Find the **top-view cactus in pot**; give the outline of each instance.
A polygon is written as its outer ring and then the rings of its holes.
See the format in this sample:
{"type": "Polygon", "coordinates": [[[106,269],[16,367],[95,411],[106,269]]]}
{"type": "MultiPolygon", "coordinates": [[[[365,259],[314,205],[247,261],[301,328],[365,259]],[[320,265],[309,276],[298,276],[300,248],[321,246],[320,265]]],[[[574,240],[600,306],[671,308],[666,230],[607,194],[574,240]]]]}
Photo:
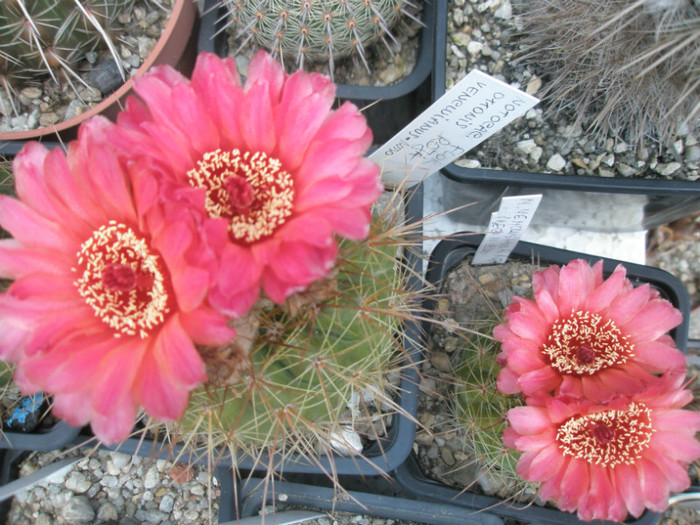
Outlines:
{"type": "Polygon", "coordinates": [[[251,39],[260,47],[268,50],[284,62],[295,63],[300,70],[308,62],[328,61],[330,75],[332,76],[336,59],[351,55],[359,58],[369,71],[365,48],[379,39],[388,47],[396,39],[391,30],[403,15],[414,19],[415,6],[407,0],[347,0],[337,1],[315,0],[227,0],[225,4],[229,11],[235,34],[245,43],[251,39]]]}
{"type": "Polygon", "coordinates": [[[0,96],[3,113],[17,112],[16,100],[19,85],[29,85],[39,79],[50,76],[56,83],[85,83],[75,69],[87,52],[105,49],[109,51],[124,78],[121,59],[117,51],[112,30],[118,15],[133,8],[134,0],[8,0],[0,3],[0,81],[5,96],[0,96]]]}

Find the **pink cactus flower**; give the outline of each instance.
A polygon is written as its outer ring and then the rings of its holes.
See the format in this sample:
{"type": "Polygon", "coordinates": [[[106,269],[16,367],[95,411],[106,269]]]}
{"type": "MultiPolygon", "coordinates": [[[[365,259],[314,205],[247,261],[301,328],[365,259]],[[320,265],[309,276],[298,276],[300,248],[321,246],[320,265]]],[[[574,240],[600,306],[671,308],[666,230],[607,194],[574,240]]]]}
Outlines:
{"type": "Polygon", "coordinates": [[[105,146],[106,121],[96,119],[82,127],[78,141],[70,144],[67,155],[58,150],[49,151],[38,143],[28,143],[13,161],[18,199],[0,195],[0,225],[14,238],[0,240],[0,277],[15,280],[0,297],[0,357],[17,362],[16,382],[25,393],[43,391],[52,395],[54,413],[76,427],[90,422],[95,435],[105,443],[118,442],[129,435],[141,406],[154,418],[173,421],[186,409],[190,391],[206,379],[205,366],[194,344],[223,345],[235,335],[222,316],[205,303],[211,273],[195,264],[195,223],[183,209],[177,221],[165,222],[156,216],[148,218],[138,209],[127,173],[111,149],[105,146]]]}
{"type": "Polygon", "coordinates": [[[646,508],[662,513],[667,506],[670,492],[681,492],[689,487],[688,464],[700,458],[700,443],[694,437],[700,429],[700,413],[681,409],[692,400],[691,392],[683,388],[684,374],[659,377],[644,391],[632,396],[618,396],[602,404],[566,396],[527,398],[528,405],[511,409],[507,416],[510,425],[503,434],[505,445],[523,452],[517,465],[517,473],[526,480],[540,482],[539,497],[554,502],[562,511],[577,511],[579,518],[622,521],[630,514],[638,518],[646,508]]]}
{"type": "Polygon", "coordinates": [[[334,233],[351,239],[362,239],[368,234],[371,205],[381,193],[378,167],[364,156],[373,138],[364,118],[354,105],[347,103],[332,111],[336,86],[323,75],[298,71],[288,76],[270,55],[261,51],[249,62],[245,86],[241,82],[234,59],[204,53],[199,56],[190,81],[169,67],[161,67],[135,81],[135,90],[140,98],[132,97],[118,119],[119,132],[114,135],[115,145],[136,159],[131,170],[152,172],[160,177],[167,199],[179,201],[198,211],[205,218],[200,239],[202,252],[211,252],[219,263],[218,280],[213,286],[209,300],[221,311],[233,316],[242,316],[259,297],[261,289],[276,303],[329,273],[338,252],[334,233]]]}
{"type": "Polygon", "coordinates": [[[505,313],[505,321],[494,329],[494,337],[502,343],[502,352],[499,357],[503,366],[498,378],[498,389],[504,393],[522,393],[529,395],[556,393],[602,401],[617,393],[631,394],[643,388],[645,382],[662,373],[685,370],[685,358],[667,332],[682,322],[682,314],[647,284],[636,287],[626,278],[625,268],[620,264],[606,280],[602,276],[602,260],[591,266],[585,260],[576,260],[563,267],[553,266],[535,274],[533,278],[534,300],[516,297],[505,313]]]}

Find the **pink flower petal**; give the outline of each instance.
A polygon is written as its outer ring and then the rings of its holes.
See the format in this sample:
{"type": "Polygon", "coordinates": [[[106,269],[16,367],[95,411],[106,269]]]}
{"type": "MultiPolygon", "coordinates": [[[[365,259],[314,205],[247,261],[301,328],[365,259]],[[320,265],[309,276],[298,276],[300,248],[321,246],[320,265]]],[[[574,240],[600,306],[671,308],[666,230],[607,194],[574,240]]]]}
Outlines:
{"type": "Polygon", "coordinates": [[[685,356],[675,345],[673,339],[668,336],[663,336],[655,341],[641,341],[635,344],[634,351],[636,360],[647,367],[651,372],[662,373],[677,370],[685,370],[686,364],[686,360],[685,356]]]}
{"type": "Polygon", "coordinates": [[[91,415],[91,426],[94,434],[100,441],[106,444],[113,444],[122,441],[128,437],[133,430],[134,425],[137,412],[137,405],[131,400],[131,396],[127,395],[124,399],[119,400],[115,405],[115,410],[106,415],[98,412],[91,415]]]}
{"type": "Polygon", "coordinates": [[[638,518],[645,509],[645,503],[639,479],[635,468],[624,463],[616,466],[611,472],[614,476],[616,490],[623,496],[628,512],[638,518]]]}
{"type": "Polygon", "coordinates": [[[546,411],[533,407],[523,406],[513,408],[508,411],[507,416],[509,422],[513,429],[520,434],[526,435],[533,434],[539,434],[548,428],[552,424],[547,416],[546,411]]]}
{"type": "Polygon", "coordinates": [[[522,390],[525,395],[535,395],[544,392],[550,392],[555,390],[561,383],[561,377],[550,367],[546,366],[539,369],[528,372],[519,377],[518,382],[522,390]]]}
{"type": "Polygon", "coordinates": [[[559,293],[558,298],[559,310],[563,316],[574,311],[579,311],[582,307],[586,298],[594,288],[595,280],[594,275],[591,268],[587,262],[579,259],[571,262],[565,266],[561,268],[559,279],[559,293]]]}
{"type": "Polygon", "coordinates": [[[172,317],[162,329],[150,350],[157,364],[157,370],[167,377],[168,382],[177,388],[189,391],[207,379],[203,361],[187,334],[183,329],[177,317],[172,317]]]}
{"type": "Polygon", "coordinates": [[[626,280],[626,271],[623,265],[618,265],[612,275],[598,286],[586,297],[583,305],[583,309],[589,311],[597,313],[605,309],[612,301],[616,297],[623,291],[626,280]]]}
{"type": "Polygon", "coordinates": [[[683,318],[681,313],[667,301],[662,299],[657,299],[650,302],[636,314],[634,318],[627,322],[624,326],[624,331],[633,336],[634,340],[654,340],[680,324],[683,318]]]}
{"type": "Polygon", "coordinates": [[[215,311],[203,308],[198,309],[190,312],[180,312],[179,317],[180,323],[185,331],[192,340],[198,344],[206,345],[210,346],[227,344],[235,337],[236,333],[234,329],[229,327],[225,319],[215,311]]]}
{"type": "Polygon", "coordinates": [[[550,445],[540,451],[536,458],[532,462],[529,469],[529,480],[542,481],[546,480],[550,477],[552,472],[558,472],[564,465],[564,457],[557,443],[550,441],[550,445]]]}

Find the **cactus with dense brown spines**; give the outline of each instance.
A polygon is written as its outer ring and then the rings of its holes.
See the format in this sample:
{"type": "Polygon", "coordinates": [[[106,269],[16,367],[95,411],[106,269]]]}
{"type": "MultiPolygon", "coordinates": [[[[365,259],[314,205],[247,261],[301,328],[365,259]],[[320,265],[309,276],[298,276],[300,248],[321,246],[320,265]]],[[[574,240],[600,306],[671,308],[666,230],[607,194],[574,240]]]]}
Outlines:
{"type": "Polygon", "coordinates": [[[396,40],[391,31],[392,26],[403,16],[414,17],[410,10],[415,7],[407,0],[226,0],[236,35],[246,40],[253,39],[257,45],[268,50],[284,62],[286,58],[292,58],[301,70],[305,62],[328,61],[331,77],[333,72],[335,60],[353,54],[361,59],[365,66],[369,70],[365,54],[365,47],[377,40],[382,40],[387,45],[396,40]]]}
{"type": "Polygon", "coordinates": [[[518,0],[514,5],[524,24],[522,35],[523,59],[547,79],[544,95],[552,111],[568,110],[574,113],[580,123],[588,125],[601,136],[612,135],[632,143],[639,143],[644,137],[653,136],[662,144],[669,144],[683,126],[696,127],[700,111],[700,3],[689,0],[611,0],[604,2],[593,0],[518,0]]]}
{"type": "Polygon", "coordinates": [[[0,84],[10,96],[18,83],[49,74],[57,83],[61,79],[80,78],[73,69],[86,53],[104,47],[109,49],[117,64],[121,67],[121,60],[109,33],[119,13],[131,9],[135,0],[3,0],[0,4],[0,84]]]}

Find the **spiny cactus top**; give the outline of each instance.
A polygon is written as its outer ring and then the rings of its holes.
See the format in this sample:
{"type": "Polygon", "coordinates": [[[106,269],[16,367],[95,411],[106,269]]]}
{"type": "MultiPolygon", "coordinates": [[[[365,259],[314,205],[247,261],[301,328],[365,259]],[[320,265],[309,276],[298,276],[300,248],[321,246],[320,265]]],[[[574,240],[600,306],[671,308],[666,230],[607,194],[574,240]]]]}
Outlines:
{"type": "Polygon", "coordinates": [[[132,8],[135,0],[2,0],[0,4],[0,80],[6,90],[19,81],[33,79],[42,74],[48,74],[58,81],[58,71],[74,76],[72,69],[89,51],[97,49],[102,45],[111,46],[112,54],[118,58],[109,34],[109,30],[119,13],[132,8]]]}
{"type": "Polygon", "coordinates": [[[334,60],[355,53],[360,57],[367,67],[364,48],[376,40],[396,40],[390,30],[402,15],[412,16],[407,9],[414,6],[406,0],[242,0],[227,2],[237,37],[252,38],[257,44],[283,59],[292,58],[300,69],[306,61],[328,61],[332,73],[334,60]]]}

